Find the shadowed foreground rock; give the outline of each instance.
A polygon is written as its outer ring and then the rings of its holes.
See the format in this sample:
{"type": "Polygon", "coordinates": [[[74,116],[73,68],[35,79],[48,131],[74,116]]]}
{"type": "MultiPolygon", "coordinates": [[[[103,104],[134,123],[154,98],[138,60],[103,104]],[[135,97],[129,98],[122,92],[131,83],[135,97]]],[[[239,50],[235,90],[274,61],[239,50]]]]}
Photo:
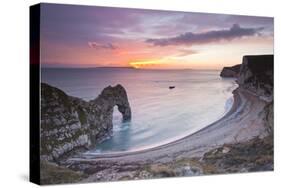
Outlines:
{"type": "Polygon", "coordinates": [[[113,109],[115,105],[123,116],[123,120],[127,121],[131,119],[131,111],[126,92],[124,88],[120,85],[113,87],[109,86],[103,90],[97,98],[88,102],[81,99],[69,96],[59,89],[43,83],[41,85],[41,127],[40,131],[41,137],[41,159],[52,161],[57,161],[64,156],[74,153],[78,151],[87,149],[91,147],[95,147],[96,143],[100,142],[107,137],[111,135],[113,126],[112,122],[113,114],[113,109]]]}

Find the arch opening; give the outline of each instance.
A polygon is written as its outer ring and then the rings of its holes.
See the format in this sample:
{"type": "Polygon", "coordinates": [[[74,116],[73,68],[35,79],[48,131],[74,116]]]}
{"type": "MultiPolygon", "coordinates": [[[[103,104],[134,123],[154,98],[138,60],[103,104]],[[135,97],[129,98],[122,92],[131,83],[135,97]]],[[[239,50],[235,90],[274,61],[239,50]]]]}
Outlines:
{"type": "Polygon", "coordinates": [[[113,115],[112,120],[113,126],[122,124],[123,120],[123,115],[119,110],[117,105],[116,104],[113,108],[113,115]]]}

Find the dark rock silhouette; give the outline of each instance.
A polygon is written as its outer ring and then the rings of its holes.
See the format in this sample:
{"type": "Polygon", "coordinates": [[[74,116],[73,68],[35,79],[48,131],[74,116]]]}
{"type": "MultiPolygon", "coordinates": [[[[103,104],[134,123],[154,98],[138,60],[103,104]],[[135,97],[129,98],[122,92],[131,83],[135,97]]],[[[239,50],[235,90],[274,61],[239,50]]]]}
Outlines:
{"type": "Polygon", "coordinates": [[[131,119],[131,111],[126,92],[124,88],[120,85],[113,87],[109,86],[103,90],[97,98],[88,102],[78,98],[69,96],[59,89],[43,83],[41,85],[41,127],[40,131],[41,139],[41,158],[50,161],[57,161],[62,157],[76,152],[82,149],[87,149],[91,147],[95,147],[96,143],[100,142],[111,135],[113,126],[112,122],[114,105],[117,105],[118,109],[123,116],[123,120],[127,121],[131,119]]]}
{"type": "Polygon", "coordinates": [[[242,65],[238,64],[240,65],[236,65],[231,67],[224,67],[220,74],[221,77],[238,77],[239,72],[240,70],[240,66],[242,65]]]}

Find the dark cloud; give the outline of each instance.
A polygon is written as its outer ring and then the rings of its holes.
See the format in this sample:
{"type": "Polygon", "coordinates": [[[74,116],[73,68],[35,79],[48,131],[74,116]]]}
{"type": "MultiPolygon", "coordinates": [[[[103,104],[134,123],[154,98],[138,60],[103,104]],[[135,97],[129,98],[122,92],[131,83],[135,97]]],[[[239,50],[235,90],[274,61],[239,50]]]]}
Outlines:
{"type": "Polygon", "coordinates": [[[114,50],[118,48],[117,46],[111,43],[107,43],[103,44],[95,42],[88,42],[88,46],[91,48],[96,49],[103,49],[114,50]]]}
{"type": "Polygon", "coordinates": [[[253,28],[244,28],[237,24],[235,24],[229,29],[216,30],[199,33],[188,32],[175,37],[168,38],[152,39],[147,39],[146,42],[152,44],[156,46],[179,45],[185,45],[189,46],[197,44],[197,45],[209,43],[214,42],[223,41],[223,40],[227,41],[246,36],[253,36],[261,33],[259,32],[264,29],[263,27],[253,28]]]}

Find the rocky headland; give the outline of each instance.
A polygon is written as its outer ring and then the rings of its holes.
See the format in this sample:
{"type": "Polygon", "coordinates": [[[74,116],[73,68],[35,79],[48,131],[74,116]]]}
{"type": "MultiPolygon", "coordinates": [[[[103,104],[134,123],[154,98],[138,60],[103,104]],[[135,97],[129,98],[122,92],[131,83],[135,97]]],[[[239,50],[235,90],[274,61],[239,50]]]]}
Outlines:
{"type": "Polygon", "coordinates": [[[257,55],[255,56],[244,56],[243,58],[243,62],[241,66],[237,82],[239,85],[239,87],[243,88],[255,95],[269,102],[273,101],[273,55],[257,55]]]}
{"type": "Polygon", "coordinates": [[[123,120],[126,121],[131,119],[131,111],[126,91],[121,85],[117,85],[114,87],[109,86],[105,88],[97,98],[88,102],[76,97],[69,96],[61,90],[44,83],[41,83],[41,127],[40,131],[41,137],[41,159],[45,160],[58,162],[62,159],[82,150],[86,150],[90,148],[94,148],[96,144],[111,135],[113,126],[112,124],[113,110],[114,106],[117,106],[119,111],[123,116],[123,120]]]}
{"type": "Polygon", "coordinates": [[[237,78],[240,71],[240,69],[241,65],[239,64],[234,66],[228,67],[224,67],[220,74],[221,77],[228,77],[232,78],[233,77],[237,78]]]}
{"type": "MultiPolygon", "coordinates": [[[[273,55],[264,55],[260,56],[244,56],[241,65],[237,65],[234,72],[226,74],[225,68],[220,75],[223,77],[236,77],[239,87],[233,91],[234,102],[230,111],[222,118],[201,130],[191,135],[164,145],[157,147],[140,151],[130,152],[124,152],[108,154],[83,154],[79,153],[63,159],[59,164],[50,162],[42,164],[51,171],[46,170],[41,175],[42,182],[53,183],[88,182],[154,178],[161,177],[190,176],[210,174],[231,173],[273,170],[273,55]],[[71,180],[57,177],[63,177],[68,176],[74,177],[71,180]],[[236,72],[239,66],[239,73],[236,72]]],[[[106,130],[113,128],[109,121],[106,125],[102,126],[99,130],[88,128],[84,133],[89,138],[94,134],[96,140],[108,133],[106,130]]],[[[99,107],[103,106],[105,102],[98,103],[96,98],[93,103],[83,101],[83,109],[87,109],[84,104],[92,109],[85,112],[87,123],[93,109],[98,107],[92,105],[97,103],[99,107]]],[[[68,113],[77,111],[79,102],[73,102],[80,99],[70,97],[71,104],[68,113]]],[[[55,97],[53,101],[47,101],[61,106],[63,101],[55,97]]],[[[92,144],[88,143],[89,139],[82,141],[87,147],[92,144]]],[[[111,95],[106,95],[101,101],[109,99],[111,95]]],[[[121,107],[120,111],[123,111],[123,115],[130,114],[129,111],[125,112],[121,107]]],[[[76,119],[80,124],[78,112],[77,112],[76,119]]],[[[104,114],[98,113],[93,113],[101,116],[104,114]]],[[[47,152],[47,156],[54,156],[47,152]]],[[[88,127],[92,124],[88,123],[88,127]]]]}

